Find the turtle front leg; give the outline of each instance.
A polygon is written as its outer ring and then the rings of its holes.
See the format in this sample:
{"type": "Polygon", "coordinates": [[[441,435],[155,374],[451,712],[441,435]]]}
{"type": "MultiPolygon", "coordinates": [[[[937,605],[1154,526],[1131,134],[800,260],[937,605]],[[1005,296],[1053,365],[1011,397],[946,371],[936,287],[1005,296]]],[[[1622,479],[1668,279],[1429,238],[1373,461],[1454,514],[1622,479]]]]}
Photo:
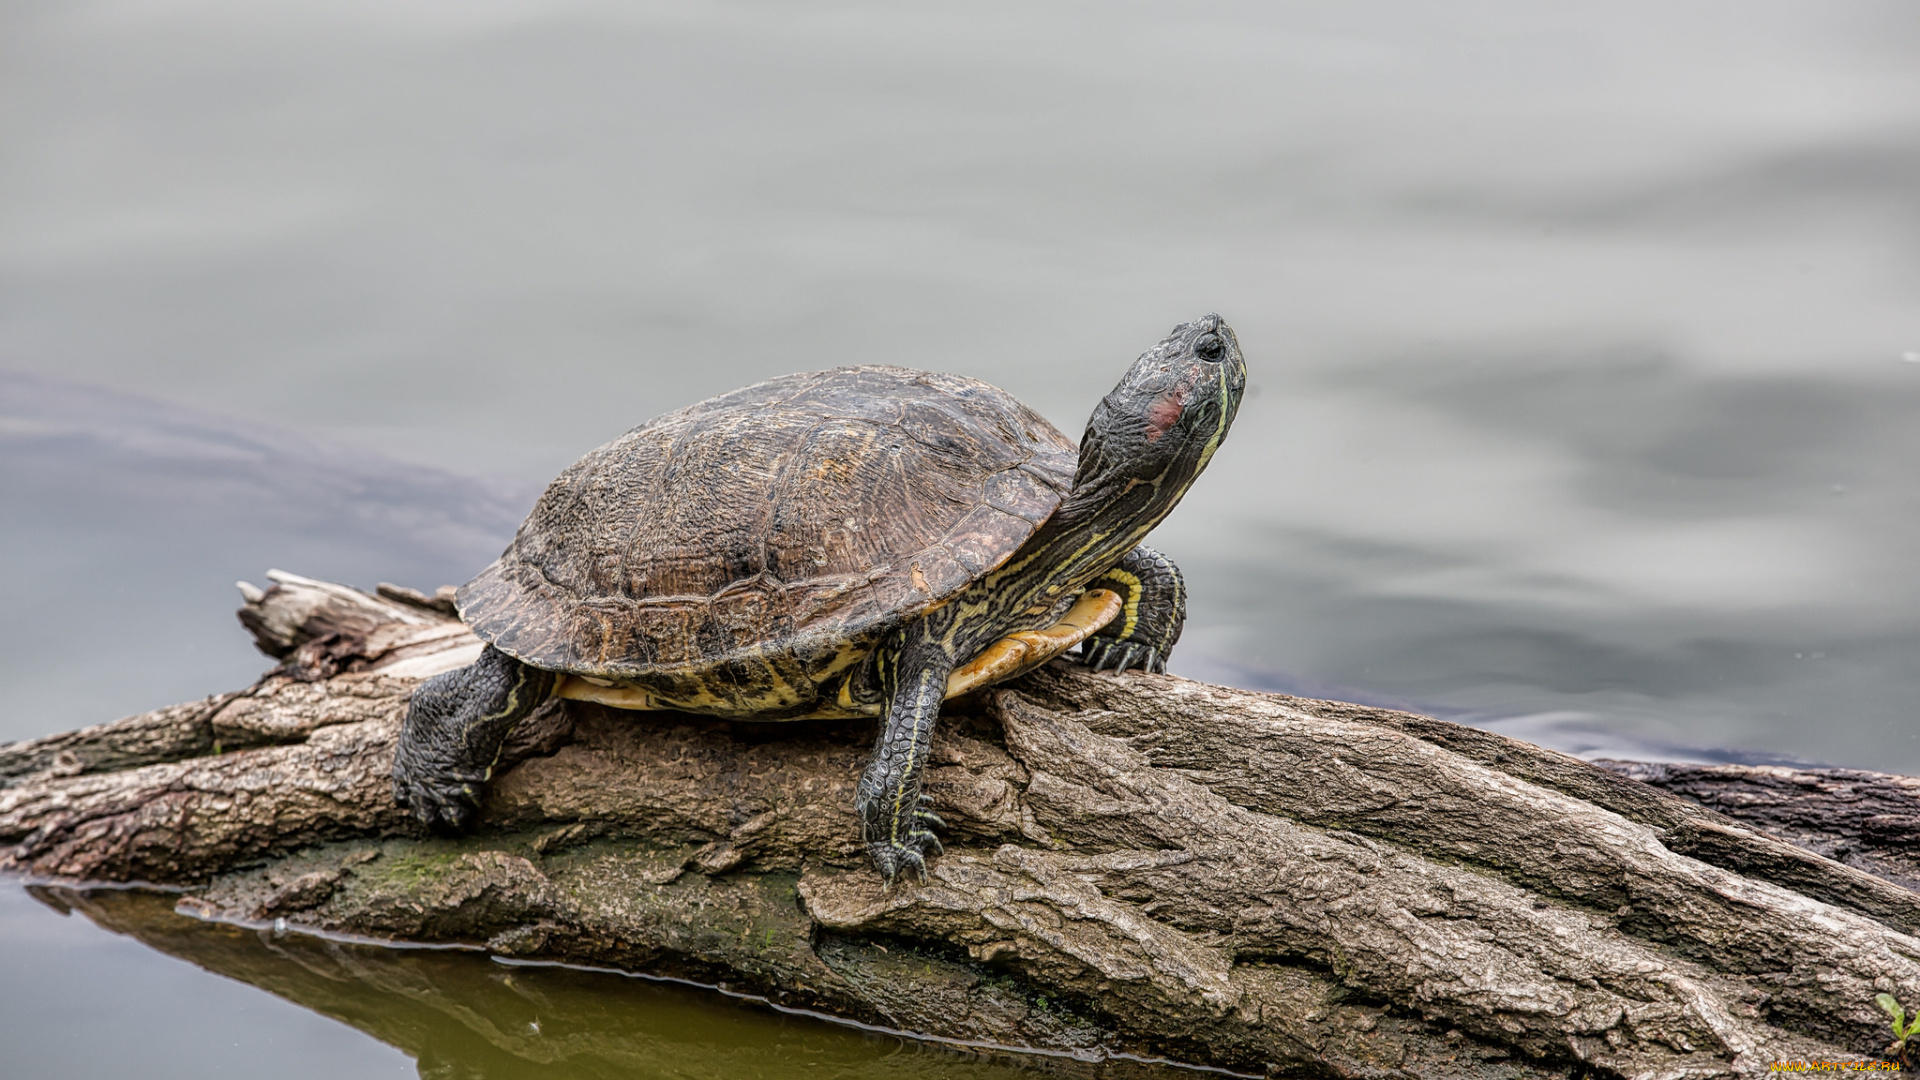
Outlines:
{"type": "Polygon", "coordinates": [[[926,805],[922,784],[931,739],[954,660],[934,639],[924,619],[893,634],[875,651],[874,669],[887,704],[882,729],[872,758],[856,789],[856,806],[868,851],[888,884],[904,871],[925,878],[927,856],[940,853],[944,847],[931,829],[945,825],[926,805]]]}
{"type": "Polygon", "coordinates": [[[547,700],[557,679],[553,673],[524,664],[488,645],[474,664],[424,680],[413,694],[395,754],[392,775],[396,803],[438,832],[460,832],[472,824],[493,766],[511,728],[547,700]]]}
{"type": "Polygon", "coordinates": [[[1091,581],[1087,587],[1111,589],[1121,596],[1123,603],[1121,614],[1081,643],[1081,659],[1094,670],[1135,668],[1164,673],[1170,651],[1182,632],[1186,612],[1184,582],[1180,571],[1166,556],[1142,544],[1129,551],[1117,566],[1091,581]]]}

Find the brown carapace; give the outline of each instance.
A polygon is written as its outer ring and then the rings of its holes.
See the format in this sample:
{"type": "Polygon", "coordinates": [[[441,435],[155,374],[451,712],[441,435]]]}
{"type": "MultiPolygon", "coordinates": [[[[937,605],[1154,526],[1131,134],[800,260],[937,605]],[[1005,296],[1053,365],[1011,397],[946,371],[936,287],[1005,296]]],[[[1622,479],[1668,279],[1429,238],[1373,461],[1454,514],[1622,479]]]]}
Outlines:
{"type": "Polygon", "coordinates": [[[456,595],[461,615],[483,639],[523,663],[583,678],[561,684],[561,694],[633,707],[671,708],[762,719],[880,712],[877,701],[847,708],[838,701],[848,673],[882,635],[936,607],[1012,557],[1072,488],[1076,446],[1046,420],[999,388],[969,378],[872,365],[790,376],[748,387],[658,418],[587,454],[552,482],[504,554],[456,595]]]}

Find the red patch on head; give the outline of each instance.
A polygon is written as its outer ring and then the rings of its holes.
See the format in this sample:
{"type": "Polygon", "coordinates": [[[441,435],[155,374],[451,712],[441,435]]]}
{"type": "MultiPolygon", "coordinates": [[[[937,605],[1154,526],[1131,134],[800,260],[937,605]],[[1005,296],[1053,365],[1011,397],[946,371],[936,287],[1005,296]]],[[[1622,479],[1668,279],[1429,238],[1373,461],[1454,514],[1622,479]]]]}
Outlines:
{"type": "Polygon", "coordinates": [[[1188,389],[1182,385],[1157,401],[1147,410],[1147,437],[1150,442],[1156,441],[1179,420],[1184,410],[1184,401],[1188,389]]]}

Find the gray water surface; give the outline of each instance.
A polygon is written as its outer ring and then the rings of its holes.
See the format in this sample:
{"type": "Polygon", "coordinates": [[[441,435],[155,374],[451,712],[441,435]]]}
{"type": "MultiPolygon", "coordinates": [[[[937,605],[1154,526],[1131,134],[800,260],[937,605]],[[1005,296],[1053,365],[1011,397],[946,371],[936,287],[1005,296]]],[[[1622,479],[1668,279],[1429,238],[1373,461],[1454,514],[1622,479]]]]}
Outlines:
{"type": "MultiPolygon", "coordinates": [[[[1218,309],[1247,347],[1253,385],[1230,442],[1154,540],[1187,569],[1193,612],[1174,670],[1226,682],[1406,705],[1588,754],[1802,760],[1920,773],[1920,8],[1900,0],[1550,6],[1524,3],[861,4],[65,0],[0,6],[0,737],[26,738],[245,684],[264,666],[232,619],[232,582],[274,566],[363,585],[457,583],[495,555],[543,482],[580,453],[654,414],[769,375],[884,361],[967,374],[1005,386],[1072,433],[1131,358],[1179,321],[1218,309]]],[[[108,976],[46,984],[45,1000],[117,1031],[174,1031],[171,1012],[108,1004],[108,976]]],[[[8,1040],[50,1076],[151,1069],[102,1042],[62,1070],[66,1030],[37,1024],[8,1040]]],[[[41,921],[7,916],[9,958],[30,955],[41,921]]],[[[334,1025],[340,1051],[361,1054],[366,1037],[334,1025]]]]}

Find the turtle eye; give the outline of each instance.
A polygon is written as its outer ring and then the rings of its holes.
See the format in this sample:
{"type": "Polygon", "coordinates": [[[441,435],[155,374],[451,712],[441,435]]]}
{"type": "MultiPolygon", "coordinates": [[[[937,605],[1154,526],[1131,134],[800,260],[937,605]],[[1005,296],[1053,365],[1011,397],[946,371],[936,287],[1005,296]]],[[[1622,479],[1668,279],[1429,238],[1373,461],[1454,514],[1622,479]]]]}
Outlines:
{"type": "Polygon", "coordinates": [[[1194,343],[1193,350],[1196,355],[1202,359],[1211,362],[1217,362],[1222,359],[1224,352],[1224,344],[1218,335],[1210,333],[1202,336],[1194,343]]]}

